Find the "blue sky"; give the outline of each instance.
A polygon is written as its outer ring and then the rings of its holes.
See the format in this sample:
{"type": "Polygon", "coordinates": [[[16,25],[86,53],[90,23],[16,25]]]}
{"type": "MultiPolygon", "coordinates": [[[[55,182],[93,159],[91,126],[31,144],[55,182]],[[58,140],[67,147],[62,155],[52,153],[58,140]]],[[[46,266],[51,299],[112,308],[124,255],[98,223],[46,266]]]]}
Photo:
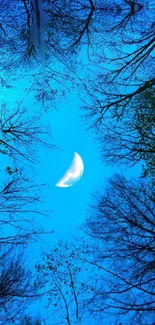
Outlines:
{"type": "Polygon", "coordinates": [[[75,103],[61,106],[59,110],[47,114],[51,116],[51,120],[53,133],[53,140],[59,149],[55,149],[52,151],[42,152],[42,165],[40,169],[40,179],[44,182],[46,181],[49,187],[46,196],[47,204],[54,210],[52,214],[51,224],[48,226],[53,226],[55,230],[54,237],[62,236],[66,238],[72,233],[74,227],[84,221],[85,216],[88,204],[90,201],[90,194],[96,189],[97,189],[104,184],[104,180],[111,172],[111,168],[105,167],[100,159],[96,144],[93,140],[91,133],[85,130],[86,128],[81,117],[81,113],[78,109],[78,102],[73,102],[75,103]],[[61,188],[54,186],[64,174],[71,164],[73,158],[74,152],[77,152],[81,157],[84,163],[84,172],[82,177],[74,186],[67,188],[61,188]]]}
{"type": "MultiPolygon", "coordinates": [[[[104,165],[101,161],[99,151],[90,131],[86,131],[85,121],[82,117],[83,111],[80,110],[80,99],[78,90],[76,88],[67,93],[65,99],[59,100],[56,110],[51,99],[51,105],[46,112],[42,109],[41,105],[34,100],[34,93],[29,91],[29,78],[27,78],[28,72],[21,68],[14,71],[14,76],[10,76],[10,85],[12,78],[14,87],[9,89],[3,89],[2,96],[2,101],[7,102],[7,106],[10,110],[14,108],[18,102],[21,108],[32,108],[32,111],[28,110],[28,118],[32,118],[34,112],[37,111],[41,116],[41,122],[37,119],[42,127],[42,120],[52,128],[52,136],[50,140],[53,145],[53,143],[59,148],[51,149],[46,149],[43,147],[38,148],[37,157],[39,164],[37,163],[32,173],[28,167],[28,172],[37,184],[46,183],[47,189],[42,188],[45,203],[44,207],[53,211],[50,220],[40,220],[41,225],[45,226],[47,230],[50,229],[56,230],[53,235],[47,236],[46,240],[49,245],[53,245],[61,237],[69,239],[73,232],[76,226],[78,226],[84,221],[88,205],[90,201],[90,196],[93,191],[104,185],[105,177],[109,177],[112,172],[112,168],[104,165]],[[82,157],[84,165],[84,172],[82,178],[73,187],[67,188],[59,188],[55,186],[58,181],[64,174],[71,164],[75,151],[82,157]]],[[[11,163],[8,157],[3,157],[3,164],[2,173],[7,165],[11,163]]],[[[36,73],[32,69],[30,73],[36,73]]],[[[52,87],[55,87],[54,82],[52,87]]]]}
{"type": "MultiPolygon", "coordinates": [[[[49,150],[41,150],[40,159],[41,157],[41,167],[38,168],[38,181],[47,183],[48,187],[44,194],[47,208],[54,209],[50,219],[52,220],[44,221],[44,225],[49,229],[53,229],[55,233],[46,237],[47,245],[54,245],[61,237],[69,240],[75,231],[76,233],[76,227],[80,225],[85,219],[87,212],[88,205],[91,201],[91,194],[95,191],[100,189],[104,190],[107,178],[109,178],[113,173],[121,171],[121,168],[108,166],[101,161],[98,147],[98,143],[93,140],[93,136],[90,131],[86,131],[86,127],[82,118],[82,113],[79,108],[79,101],[77,98],[77,101],[65,103],[60,106],[58,110],[52,110],[47,113],[47,118],[48,122],[51,121],[53,136],[52,140],[57,145],[59,149],[49,150]],[[82,177],[74,186],[67,188],[60,188],[55,186],[55,185],[68,169],[73,159],[74,152],[77,152],[83,160],[84,164],[84,172],[82,177]]],[[[127,176],[137,176],[140,172],[139,166],[135,166],[134,168],[131,168],[126,171],[122,169],[127,176]]]]}

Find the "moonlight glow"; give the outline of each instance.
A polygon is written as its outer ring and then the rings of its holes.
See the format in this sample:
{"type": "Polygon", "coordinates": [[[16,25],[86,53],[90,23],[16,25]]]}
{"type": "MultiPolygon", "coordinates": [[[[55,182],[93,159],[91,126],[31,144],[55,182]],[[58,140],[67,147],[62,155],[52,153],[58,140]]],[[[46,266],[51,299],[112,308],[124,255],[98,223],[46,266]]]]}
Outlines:
{"type": "Polygon", "coordinates": [[[62,178],[56,184],[57,187],[69,187],[75,184],[81,177],[83,173],[84,169],[84,165],[82,160],[79,154],[75,152],[74,155],[74,157],[72,163],[70,167],[62,178]]]}

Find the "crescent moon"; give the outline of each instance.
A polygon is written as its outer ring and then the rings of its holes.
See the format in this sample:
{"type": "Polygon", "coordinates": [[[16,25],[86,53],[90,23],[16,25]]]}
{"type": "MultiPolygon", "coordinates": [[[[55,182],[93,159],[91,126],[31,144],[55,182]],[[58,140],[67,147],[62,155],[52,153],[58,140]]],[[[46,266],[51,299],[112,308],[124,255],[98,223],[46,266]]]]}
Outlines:
{"type": "Polygon", "coordinates": [[[84,165],[82,159],[79,154],[75,152],[74,155],[74,157],[70,167],[64,175],[56,184],[57,187],[69,187],[73,185],[80,179],[83,174],[84,169],[84,165]]]}

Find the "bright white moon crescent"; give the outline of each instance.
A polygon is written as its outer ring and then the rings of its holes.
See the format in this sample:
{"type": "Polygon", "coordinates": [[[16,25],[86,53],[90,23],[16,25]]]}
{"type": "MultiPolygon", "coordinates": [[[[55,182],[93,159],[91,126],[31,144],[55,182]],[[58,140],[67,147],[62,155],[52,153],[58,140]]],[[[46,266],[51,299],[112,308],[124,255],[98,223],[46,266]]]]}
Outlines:
{"type": "Polygon", "coordinates": [[[70,167],[65,174],[56,184],[57,187],[69,187],[75,184],[81,177],[83,173],[84,169],[84,165],[82,160],[79,154],[75,152],[74,155],[74,157],[72,163],[70,167]]]}

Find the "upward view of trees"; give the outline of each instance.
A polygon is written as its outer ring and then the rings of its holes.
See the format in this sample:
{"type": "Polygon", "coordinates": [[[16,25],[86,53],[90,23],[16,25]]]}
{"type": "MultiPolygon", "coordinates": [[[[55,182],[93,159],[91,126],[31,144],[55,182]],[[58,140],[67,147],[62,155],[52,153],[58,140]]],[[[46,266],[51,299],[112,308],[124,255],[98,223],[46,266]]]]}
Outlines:
{"type": "Polygon", "coordinates": [[[1,89],[0,106],[0,282],[0,325],[49,325],[53,324],[110,325],[154,325],[155,301],[155,188],[155,81],[154,74],[155,40],[155,6],[152,0],[143,1],[121,0],[67,0],[41,1],[47,26],[37,24],[39,28],[44,27],[45,47],[41,54],[38,44],[31,37],[35,14],[34,0],[20,0],[14,1],[0,0],[0,85],[1,89]],[[39,152],[55,148],[52,135],[50,113],[77,96],[84,121],[92,133],[100,149],[101,159],[109,165],[122,166],[127,174],[111,176],[105,188],[94,195],[88,211],[86,220],[82,228],[83,236],[67,242],[59,241],[55,247],[43,253],[43,257],[33,266],[26,253],[25,248],[41,238],[40,236],[47,233],[43,226],[45,218],[50,216],[51,212],[46,207],[43,201],[43,189],[47,184],[41,184],[36,181],[35,173],[40,163],[39,152]],[[39,296],[42,302],[45,311],[42,318],[32,316],[29,307],[39,296]],[[136,165],[141,171],[140,178],[129,179],[127,169],[136,165]]]}

